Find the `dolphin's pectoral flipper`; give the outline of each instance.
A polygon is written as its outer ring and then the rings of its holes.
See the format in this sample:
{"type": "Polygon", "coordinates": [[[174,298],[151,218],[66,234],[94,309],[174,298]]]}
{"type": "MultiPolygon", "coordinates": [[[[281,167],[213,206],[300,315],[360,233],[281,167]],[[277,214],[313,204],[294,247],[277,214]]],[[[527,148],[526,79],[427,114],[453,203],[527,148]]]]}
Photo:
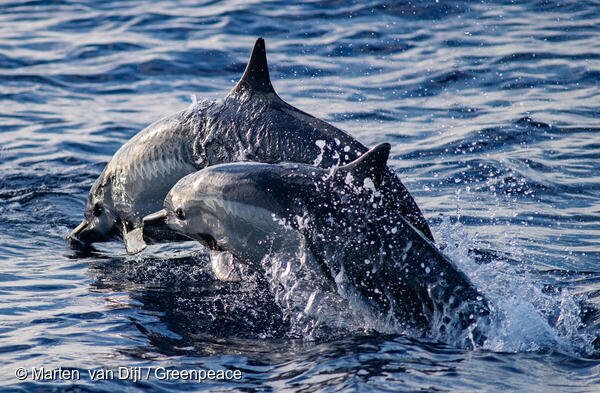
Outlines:
{"type": "Polygon", "coordinates": [[[128,229],[127,224],[123,221],[122,228],[122,233],[123,239],[125,243],[127,254],[136,254],[140,252],[146,248],[146,244],[143,237],[143,227],[135,227],[132,229],[128,229]]]}
{"type": "Polygon", "coordinates": [[[223,251],[213,251],[210,252],[210,258],[212,270],[218,280],[226,282],[238,282],[242,280],[242,263],[237,260],[234,255],[229,252],[223,251]]]}

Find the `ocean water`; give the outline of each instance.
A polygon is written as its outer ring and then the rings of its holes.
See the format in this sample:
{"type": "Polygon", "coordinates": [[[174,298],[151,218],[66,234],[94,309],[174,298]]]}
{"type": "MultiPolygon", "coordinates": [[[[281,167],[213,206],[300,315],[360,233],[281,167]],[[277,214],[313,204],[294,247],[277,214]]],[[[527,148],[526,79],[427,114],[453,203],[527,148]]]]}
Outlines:
{"type": "Polygon", "coordinates": [[[0,385],[4,391],[280,391],[479,391],[600,392],[600,353],[593,343],[600,330],[600,317],[589,309],[600,306],[600,5],[594,1],[440,2],[331,1],[294,4],[282,1],[31,1],[2,1],[0,10],[0,385]],[[79,222],[88,190],[114,152],[133,135],[153,121],[189,106],[191,97],[221,99],[240,77],[255,39],[261,35],[266,39],[273,85],[284,100],[347,131],[365,144],[392,143],[391,163],[424,212],[441,247],[492,301],[502,322],[481,348],[465,349],[446,343],[382,330],[358,309],[343,314],[340,307],[322,308],[311,318],[301,315],[302,303],[285,309],[262,279],[228,285],[213,280],[204,251],[193,243],[153,246],[137,257],[128,257],[119,241],[103,244],[93,254],[80,254],[64,245],[64,234],[79,222]],[[140,366],[143,370],[240,370],[242,380],[200,382],[155,376],[135,382],[129,377],[93,381],[86,371],[140,366]],[[30,376],[31,367],[80,371],[79,381],[34,381],[30,376]],[[30,373],[23,382],[14,373],[21,366],[30,373]],[[315,334],[315,319],[322,328],[315,334]]]}

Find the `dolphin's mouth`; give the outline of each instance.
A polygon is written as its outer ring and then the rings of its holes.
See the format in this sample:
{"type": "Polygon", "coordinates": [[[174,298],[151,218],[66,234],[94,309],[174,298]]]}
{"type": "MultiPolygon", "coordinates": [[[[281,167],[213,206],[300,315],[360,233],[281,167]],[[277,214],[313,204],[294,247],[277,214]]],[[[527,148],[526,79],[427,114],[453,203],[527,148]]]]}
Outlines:
{"type": "Polygon", "coordinates": [[[82,249],[86,247],[90,246],[91,242],[88,242],[84,241],[71,231],[65,237],[66,242],[69,247],[73,249],[82,249]]]}
{"type": "Polygon", "coordinates": [[[80,224],[68,233],[65,237],[65,239],[70,246],[74,248],[84,247],[90,245],[91,243],[108,241],[113,234],[113,231],[109,231],[109,232],[103,235],[93,228],[90,228],[91,223],[88,219],[84,219],[80,224]]]}
{"type": "Polygon", "coordinates": [[[201,243],[211,250],[214,251],[222,251],[218,246],[216,239],[212,236],[208,234],[202,233],[197,234],[193,235],[193,238],[201,243]]]}
{"type": "Polygon", "coordinates": [[[162,241],[181,241],[198,240],[208,246],[213,244],[216,245],[216,241],[209,235],[201,235],[197,236],[184,234],[170,227],[167,222],[168,214],[165,208],[147,215],[143,218],[143,235],[146,242],[150,244],[162,241]]]}
{"type": "Polygon", "coordinates": [[[80,240],[79,238],[82,232],[86,229],[89,224],[89,221],[84,219],[80,224],[66,235],[66,240],[82,242],[81,238],[80,240]]]}
{"type": "Polygon", "coordinates": [[[167,221],[167,211],[163,209],[153,213],[149,214],[142,218],[143,226],[143,235],[145,239],[152,243],[155,238],[162,238],[161,234],[168,233],[173,233],[174,231],[168,226],[167,221]]]}

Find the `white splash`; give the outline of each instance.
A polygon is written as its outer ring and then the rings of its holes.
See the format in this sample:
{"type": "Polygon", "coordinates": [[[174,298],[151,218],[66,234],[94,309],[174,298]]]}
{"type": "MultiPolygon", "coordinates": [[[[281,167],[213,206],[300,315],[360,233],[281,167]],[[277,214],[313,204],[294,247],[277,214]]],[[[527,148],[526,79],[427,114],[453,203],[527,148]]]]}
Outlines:
{"type": "Polygon", "coordinates": [[[545,293],[542,289],[542,283],[536,281],[526,270],[499,259],[484,263],[478,263],[468,254],[468,250],[474,246],[474,240],[459,222],[452,224],[446,216],[437,230],[436,237],[441,244],[445,244],[443,251],[470,279],[473,283],[490,302],[492,307],[492,324],[486,331],[487,338],[482,349],[506,352],[534,351],[551,348],[571,352],[592,352],[591,342],[593,337],[581,331],[580,308],[575,298],[566,289],[554,294],[545,293]],[[558,314],[557,318],[549,317],[558,314]]]}
{"type": "Polygon", "coordinates": [[[326,141],[324,140],[319,140],[315,141],[315,146],[319,147],[320,151],[319,155],[316,157],[313,163],[313,165],[318,166],[320,165],[323,159],[324,151],[324,149],[326,145],[326,141]]]}
{"type": "MultiPolygon", "coordinates": [[[[320,266],[305,241],[301,241],[298,246],[281,249],[273,249],[261,262],[264,271],[275,299],[291,326],[290,335],[308,340],[312,340],[335,335],[346,335],[350,333],[364,333],[375,330],[384,333],[405,333],[396,326],[393,317],[377,315],[361,301],[359,297],[353,290],[343,271],[335,275],[335,289],[320,272],[320,266]]],[[[309,225],[305,217],[296,216],[295,219],[300,227],[309,225]]]]}

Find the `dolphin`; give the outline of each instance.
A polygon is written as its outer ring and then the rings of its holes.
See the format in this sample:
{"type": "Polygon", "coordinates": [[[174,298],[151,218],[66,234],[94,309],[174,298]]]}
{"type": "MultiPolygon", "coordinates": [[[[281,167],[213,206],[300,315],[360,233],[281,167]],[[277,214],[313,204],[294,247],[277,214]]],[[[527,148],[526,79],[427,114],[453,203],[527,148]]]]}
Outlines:
{"type": "MultiPolygon", "coordinates": [[[[159,209],[168,191],[183,176],[215,164],[240,161],[257,161],[271,163],[286,161],[313,164],[324,168],[347,163],[367,151],[366,147],[345,132],[286,103],[276,93],[270,80],[264,39],[259,38],[256,42],[243,75],[237,84],[222,101],[199,101],[186,109],[155,122],[137,134],[117,151],[91,188],[84,211],[84,220],[66,236],[71,245],[78,245],[106,241],[116,236],[124,239],[127,252],[132,254],[143,250],[150,241],[177,240],[173,233],[142,231],[142,218],[149,213],[159,209]]],[[[391,170],[385,169],[386,186],[381,191],[387,205],[401,214],[427,238],[433,239],[431,232],[419,208],[398,177],[391,170]]],[[[231,259],[225,257],[216,259],[226,263],[231,259]]]]}
{"type": "Polygon", "coordinates": [[[149,227],[165,225],[183,235],[201,242],[215,252],[227,252],[259,272],[262,268],[259,262],[273,250],[305,244],[317,262],[311,269],[337,287],[347,282],[363,301],[384,315],[393,315],[395,321],[408,328],[423,330],[433,327],[437,335],[446,337],[460,332],[464,345],[481,344],[485,338],[485,329],[489,324],[490,307],[484,298],[461,271],[420,231],[398,210],[389,208],[382,194],[389,180],[387,162],[390,145],[384,142],[346,165],[325,169],[306,164],[242,162],[210,166],[179,180],[166,196],[163,209],[144,217],[144,221],[149,227]]]}

